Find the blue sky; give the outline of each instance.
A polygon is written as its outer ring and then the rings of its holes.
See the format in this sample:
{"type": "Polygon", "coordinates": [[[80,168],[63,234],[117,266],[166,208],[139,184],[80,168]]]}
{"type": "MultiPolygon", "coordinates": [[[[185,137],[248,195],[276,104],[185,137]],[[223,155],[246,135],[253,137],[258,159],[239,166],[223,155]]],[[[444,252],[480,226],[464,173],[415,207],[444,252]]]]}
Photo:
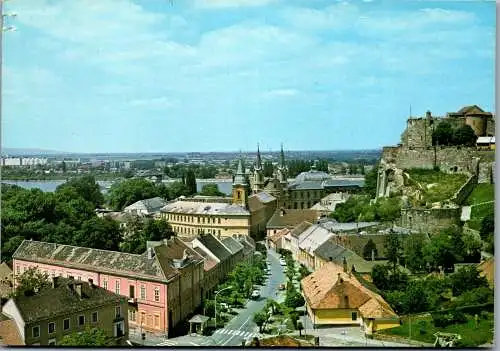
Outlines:
{"type": "Polygon", "coordinates": [[[10,148],[37,148],[76,152],[153,152],[254,150],[259,142],[262,150],[278,150],[282,141],[288,150],[323,150],[376,148],[398,142],[411,106],[413,115],[423,115],[428,108],[436,115],[458,110],[464,105],[477,104],[489,111],[494,111],[495,3],[475,1],[374,1],[214,0],[14,0],[6,3],[6,10],[18,12],[17,18],[9,20],[18,30],[4,34],[2,146],[10,148]]]}

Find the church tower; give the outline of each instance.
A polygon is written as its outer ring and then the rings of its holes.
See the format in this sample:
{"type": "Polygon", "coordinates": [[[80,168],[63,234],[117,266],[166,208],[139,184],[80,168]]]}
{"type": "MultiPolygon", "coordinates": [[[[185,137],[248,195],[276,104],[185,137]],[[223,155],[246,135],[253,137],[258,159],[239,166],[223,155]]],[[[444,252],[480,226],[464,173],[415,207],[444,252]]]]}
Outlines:
{"type": "Polygon", "coordinates": [[[286,188],[288,183],[288,175],[283,148],[283,143],[281,146],[280,161],[280,163],[278,167],[278,178],[283,188],[286,188]]]}
{"type": "Polygon", "coordinates": [[[280,184],[280,195],[278,200],[280,207],[287,207],[288,201],[288,172],[287,167],[285,161],[285,157],[283,149],[283,144],[281,144],[280,161],[278,168],[277,177],[280,184]]]}
{"type": "Polygon", "coordinates": [[[237,171],[233,181],[232,188],[232,203],[242,206],[246,208],[247,204],[247,185],[244,172],[241,158],[239,159],[237,171]]]}
{"type": "Polygon", "coordinates": [[[253,177],[252,182],[252,193],[255,194],[263,190],[264,184],[264,178],[263,169],[260,152],[259,146],[258,144],[257,155],[257,160],[254,169],[252,177],[253,177]]]}

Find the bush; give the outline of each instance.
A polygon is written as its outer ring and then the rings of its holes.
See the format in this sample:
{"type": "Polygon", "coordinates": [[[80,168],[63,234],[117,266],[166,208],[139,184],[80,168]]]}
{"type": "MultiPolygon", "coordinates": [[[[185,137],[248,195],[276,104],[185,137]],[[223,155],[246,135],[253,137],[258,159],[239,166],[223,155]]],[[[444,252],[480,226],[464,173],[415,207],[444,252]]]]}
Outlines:
{"type": "Polygon", "coordinates": [[[444,328],[450,325],[455,324],[461,324],[467,322],[467,317],[462,311],[456,310],[445,312],[438,312],[432,313],[432,317],[434,322],[434,325],[439,328],[444,328]]]}

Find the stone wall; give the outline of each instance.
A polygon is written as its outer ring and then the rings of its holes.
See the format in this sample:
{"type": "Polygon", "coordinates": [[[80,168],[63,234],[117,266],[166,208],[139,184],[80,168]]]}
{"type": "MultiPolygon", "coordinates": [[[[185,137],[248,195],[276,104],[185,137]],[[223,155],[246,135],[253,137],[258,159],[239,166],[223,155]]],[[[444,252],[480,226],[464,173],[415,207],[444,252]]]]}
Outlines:
{"type": "Polygon", "coordinates": [[[405,208],[401,210],[401,226],[412,230],[424,233],[433,233],[451,226],[455,224],[459,225],[460,223],[461,208],[455,208],[427,209],[417,209],[413,208],[407,209],[405,208]]]}
{"type": "Polygon", "coordinates": [[[493,184],[494,182],[495,166],[495,162],[482,162],[479,164],[478,179],[478,183],[484,183],[493,184]]]}
{"type": "Polygon", "coordinates": [[[401,147],[383,147],[382,158],[385,164],[393,164],[396,168],[405,169],[417,168],[430,169],[437,165],[444,173],[477,173],[476,165],[473,161],[474,158],[479,158],[481,162],[492,162],[494,159],[494,150],[476,150],[475,148],[453,147],[442,147],[423,149],[412,149],[401,147]]]}
{"type": "Polygon", "coordinates": [[[471,175],[473,176],[470,176],[466,183],[464,183],[461,187],[450,200],[454,203],[458,205],[462,205],[474,188],[477,183],[477,176],[475,175],[471,175]]]}

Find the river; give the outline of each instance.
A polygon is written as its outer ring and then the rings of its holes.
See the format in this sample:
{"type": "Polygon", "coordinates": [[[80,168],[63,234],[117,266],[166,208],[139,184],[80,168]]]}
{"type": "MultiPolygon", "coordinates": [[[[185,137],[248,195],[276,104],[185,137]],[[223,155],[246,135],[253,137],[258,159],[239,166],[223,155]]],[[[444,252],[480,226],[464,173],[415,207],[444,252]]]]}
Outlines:
{"type": "MultiPolygon", "coordinates": [[[[38,180],[28,181],[2,180],[2,183],[17,185],[24,188],[30,189],[34,188],[38,188],[45,192],[51,192],[55,191],[57,187],[65,182],[65,180],[56,180],[42,181],[38,180]]],[[[228,195],[230,195],[232,191],[232,184],[231,180],[209,179],[198,179],[197,182],[197,190],[200,191],[205,184],[217,184],[220,191],[228,195]]],[[[103,194],[114,182],[112,181],[96,181],[101,187],[103,194]]]]}

